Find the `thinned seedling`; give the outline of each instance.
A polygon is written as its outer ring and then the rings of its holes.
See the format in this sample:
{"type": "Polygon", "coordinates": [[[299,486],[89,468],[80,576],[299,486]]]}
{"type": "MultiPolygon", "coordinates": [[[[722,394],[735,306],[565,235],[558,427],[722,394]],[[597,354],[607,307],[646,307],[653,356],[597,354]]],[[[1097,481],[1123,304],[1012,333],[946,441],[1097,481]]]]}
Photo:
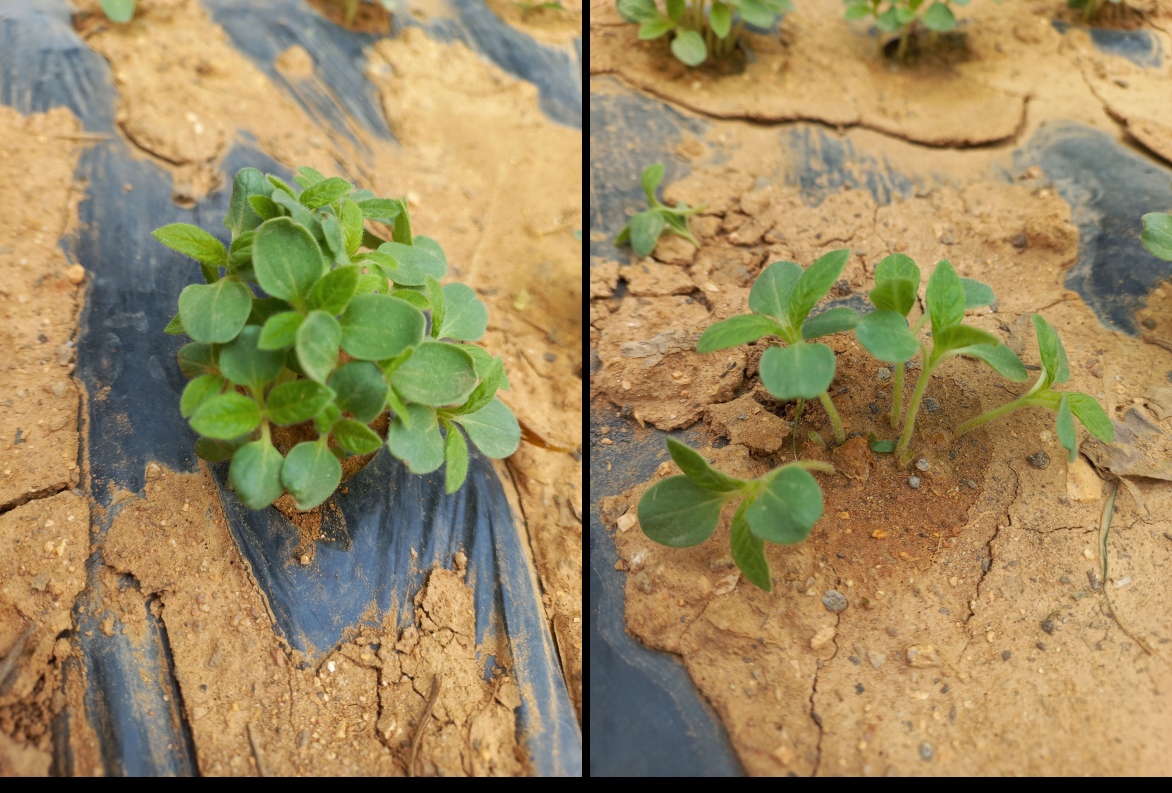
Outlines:
{"type": "Polygon", "coordinates": [[[762,356],[759,366],[761,382],[772,396],[782,401],[819,399],[832,423],[837,444],[846,442],[845,429],[828,392],[835,373],[836,358],[832,349],[823,343],[808,343],[813,339],[853,328],[859,319],[855,311],[846,307],[836,307],[811,317],[809,313],[839,278],[850,255],[848,250],[836,250],[822,256],[805,270],[792,261],[775,262],[765,269],[752,285],[748,306],[754,313],[732,317],[706,328],[697,344],[697,352],[705,353],[738,346],[772,335],[786,342],[786,347],[771,346],[762,356]]]}
{"type": "Polygon", "coordinates": [[[704,210],[707,205],[692,208],[682,203],[673,208],[663,204],[656,198],[655,193],[664,176],[664,165],[657,163],[646,168],[641,175],[641,183],[650,208],[633,216],[615,239],[615,246],[629,242],[637,256],[646,257],[652,253],[661,235],[665,230],[687,239],[696,248],[701,247],[688,227],[688,217],[704,210]]]}
{"type": "Polygon", "coordinates": [[[1051,386],[1069,381],[1070,373],[1066,352],[1058,335],[1040,314],[1033,314],[1032,319],[1037,337],[1043,372],[1027,393],[1017,399],[960,424],[953,433],[958,437],[988,422],[1025,407],[1044,407],[1057,412],[1057,439],[1068,452],[1070,463],[1075,460],[1077,449],[1073,417],[1077,417],[1087,430],[1106,443],[1114,442],[1114,428],[1108,416],[1096,399],[1086,393],[1053,391],[1051,386]]]}
{"type": "Polygon", "coordinates": [[[771,591],[771,574],[764,552],[764,543],[795,544],[805,539],[823,513],[822,491],[809,470],[833,473],[833,465],[818,461],[795,461],[779,467],[751,481],[728,476],[712,468],[698,451],[669,437],[667,443],[669,452],[683,473],[661,480],[645,492],[638,504],[638,518],[641,529],[651,540],[673,547],[690,547],[707,540],[716,528],[724,505],[733,500],[740,500],[731,524],[731,549],[734,562],[749,581],[764,591],[771,591]]]}

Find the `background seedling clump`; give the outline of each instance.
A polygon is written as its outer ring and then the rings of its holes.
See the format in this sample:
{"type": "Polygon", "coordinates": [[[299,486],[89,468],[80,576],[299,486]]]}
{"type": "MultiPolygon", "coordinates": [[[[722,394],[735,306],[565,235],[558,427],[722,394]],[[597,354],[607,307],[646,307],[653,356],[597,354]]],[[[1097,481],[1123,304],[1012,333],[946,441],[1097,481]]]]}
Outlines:
{"type": "Polygon", "coordinates": [[[917,27],[921,26],[928,30],[933,41],[938,33],[950,31],[956,27],[957,21],[951,6],[966,6],[971,0],[845,0],[846,7],[845,16],[847,20],[871,18],[879,32],[878,38],[880,50],[884,47],[883,34],[897,33],[899,41],[897,56],[901,61],[905,59],[909,42],[917,27]]]}
{"type": "Polygon", "coordinates": [[[764,29],[771,29],[780,17],[794,8],[790,0],[679,0],[665,0],[665,14],[654,0],[617,0],[618,11],[626,21],[639,25],[639,39],[648,40],[671,34],[671,51],[676,58],[688,66],[697,66],[705,62],[709,56],[723,57],[735,51],[739,36],[745,24],[764,29]]]}
{"type": "Polygon", "coordinates": [[[439,285],[448,265],[437,241],[414,233],[403,201],[377,197],[337,177],[327,178],[311,168],[300,168],[294,186],[250,167],[237,172],[225,226],[231,233],[230,247],[197,226],[172,223],[153,232],[161,243],[200,262],[206,283],[186,286],[178,299],[179,312],[164,331],[194,339],[178,351],[179,368],[190,380],[180,399],[180,413],[200,436],[195,453],[208,461],[231,460],[230,479],[243,505],[260,510],[288,491],[302,511],[324,502],[341,482],[341,457],[374,453],[384,441],[370,426],[389,407],[392,416],[385,443],[415,473],[428,473],[445,464],[446,491],[457,491],[467,474],[469,456],[465,435],[486,455],[496,458],[510,456],[519,443],[519,424],[495,392],[508,386],[501,360],[474,344],[487,327],[487,309],[470,288],[458,283],[439,285]],[[311,422],[319,437],[298,443],[284,457],[271,442],[271,427],[311,422]],[[392,241],[385,241],[365,230],[366,219],[393,226],[392,241]]]}
{"type": "Polygon", "coordinates": [[[706,204],[693,209],[680,202],[673,208],[660,203],[654,194],[664,176],[664,165],[657,163],[646,168],[641,175],[641,183],[650,208],[633,216],[615,239],[615,245],[630,243],[635,253],[640,257],[650,256],[661,234],[666,230],[686,239],[695,247],[700,247],[688,226],[688,217],[706,209],[706,204]]]}

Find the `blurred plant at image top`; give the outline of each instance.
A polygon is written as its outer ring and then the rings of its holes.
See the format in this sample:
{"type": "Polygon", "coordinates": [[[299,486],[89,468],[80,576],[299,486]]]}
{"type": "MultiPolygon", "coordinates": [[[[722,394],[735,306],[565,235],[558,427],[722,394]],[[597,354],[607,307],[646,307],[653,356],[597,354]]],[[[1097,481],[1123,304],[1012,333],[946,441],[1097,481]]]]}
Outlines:
{"type": "Polygon", "coordinates": [[[845,18],[849,20],[871,18],[878,31],[877,39],[881,51],[885,45],[884,34],[897,33],[899,43],[896,55],[899,60],[905,60],[909,43],[917,28],[922,27],[929,31],[930,40],[934,40],[938,33],[951,31],[958,25],[952,6],[967,6],[972,0],[844,0],[846,5],[845,18]]]}
{"type": "Polygon", "coordinates": [[[617,10],[627,22],[639,25],[638,37],[647,41],[671,34],[671,51],[676,58],[687,66],[697,66],[705,62],[710,56],[715,58],[726,57],[735,51],[739,37],[745,25],[767,30],[772,29],[779,18],[794,8],[789,0],[665,0],[663,12],[655,0],[617,0],[617,10]]]}

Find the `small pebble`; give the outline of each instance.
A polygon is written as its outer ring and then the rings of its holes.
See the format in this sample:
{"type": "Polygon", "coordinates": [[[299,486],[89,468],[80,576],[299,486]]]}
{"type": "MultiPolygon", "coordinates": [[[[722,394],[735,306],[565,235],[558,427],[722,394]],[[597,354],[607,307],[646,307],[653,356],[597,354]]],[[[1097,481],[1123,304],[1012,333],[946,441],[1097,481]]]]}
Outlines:
{"type": "Polygon", "coordinates": [[[907,481],[909,485],[912,489],[919,489],[921,481],[919,477],[914,475],[909,477],[907,481]]]}
{"type": "Polygon", "coordinates": [[[552,363],[556,361],[556,354],[549,352],[543,354],[543,359],[547,362],[552,363]]]}
{"type": "Polygon", "coordinates": [[[880,410],[879,405],[875,402],[869,403],[869,408],[872,414],[878,414],[880,410]]]}
{"type": "Polygon", "coordinates": [[[1069,585],[1073,582],[1072,578],[1068,575],[1064,574],[1059,579],[1060,583],[1069,585]]]}
{"type": "Polygon", "coordinates": [[[848,604],[846,597],[839,592],[834,590],[828,590],[824,595],[822,599],[823,605],[830,611],[836,613],[840,613],[846,609],[848,604]]]}
{"type": "Polygon", "coordinates": [[[938,412],[941,408],[940,402],[936,399],[931,397],[925,397],[923,401],[924,409],[929,412],[938,412]]]}
{"type": "Polygon", "coordinates": [[[1045,651],[1046,649],[1046,645],[1044,642],[1038,641],[1035,646],[1036,646],[1038,650],[1045,651]]]}
{"type": "Polygon", "coordinates": [[[934,748],[931,743],[927,742],[920,743],[919,752],[923,761],[931,761],[934,755],[934,748]]]}
{"type": "Polygon", "coordinates": [[[1011,655],[1011,651],[1005,650],[1007,651],[1003,651],[1002,656],[1003,661],[1007,661],[1010,659],[1011,655]]]}
{"type": "Polygon", "coordinates": [[[1045,469],[1049,464],[1051,460],[1050,456],[1043,450],[1039,450],[1027,458],[1030,465],[1038,469],[1045,469]]]}
{"type": "Polygon", "coordinates": [[[1012,238],[1011,240],[1013,247],[1020,250],[1026,248],[1027,244],[1027,239],[1025,233],[1019,233],[1012,238]]]}
{"type": "Polygon", "coordinates": [[[978,485],[974,480],[968,479],[964,479],[961,483],[970,489],[974,490],[978,489],[978,485]]]}
{"type": "Polygon", "coordinates": [[[1052,634],[1054,630],[1054,622],[1052,618],[1047,618],[1041,623],[1041,627],[1044,632],[1048,634],[1052,634]]]}
{"type": "Polygon", "coordinates": [[[882,381],[886,381],[890,379],[892,375],[891,371],[886,367],[882,367],[878,369],[877,376],[882,381]]]}
{"type": "Polygon", "coordinates": [[[920,471],[925,472],[929,470],[930,466],[929,461],[921,457],[916,463],[916,468],[920,471]]]}

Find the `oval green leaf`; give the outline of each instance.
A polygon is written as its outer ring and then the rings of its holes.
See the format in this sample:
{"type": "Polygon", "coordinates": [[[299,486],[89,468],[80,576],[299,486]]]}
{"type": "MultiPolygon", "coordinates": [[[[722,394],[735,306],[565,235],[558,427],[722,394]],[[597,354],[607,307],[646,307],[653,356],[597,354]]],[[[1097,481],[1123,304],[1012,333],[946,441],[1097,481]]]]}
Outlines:
{"type": "Polygon", "coordinates": [[[1042,365],[1044,369],[1044,379],[1043,388],[1066,382],[1071,378],[1067,356],[1063,345],[1057,334],[1045,319],[1039,314],[1033,314],[1032,319],[1035,329],[1042,365]]]}
{"type": "Polygon", "coordinates": [[[904,315],[895,310],[877,310],[861,317],[855,330],[856,337],[862,346],[874,357],[882,361],[893,363],[901,363],[914,357],[919,350],[919,343],[909,328],[904,315]]]}
{"type": "Polygon", "coordinates": [[[353,265],[339,267],[329,272],[314,285],[309,296],[308,306],[310,310],[320,310],[332,315],[342,314],[356,293],[360,272],[358,267],[353,265]]]}
{"type": "Polygon", "coordinates": [[[957,350],[957,353],[974,357],[985,362],[1001,375],[1014,382],[1022,382],[1028,379],[1028,371],[1015,353],[1002,343],[995,346],[985,345],[978,345],[957,350]]]}
{"type": "Polygon", "coordinates": [[[264,509],[284,493],[280,475],[285,460],[268,439],[263,438],[246,444],[235,451],[229,471],[229,477],[240,501],[246,507],[253,510],[264,509]]]}
{"type": "Polygon", "coordinates": [[[959,278],[952,266],[947,260],[940,260],[929,279],[926,291],[926,299],[934,336],[944,329],[961,323],[964,317],[965,303],[964,291],[959,278]]]}
{"type": "Polygon", "coordinates": [[[1077,453],[1077,442],[1072,414],[1067,394],[1061,394],[1057,411],[1056,432],[1060,444],[1069,451],[1068,462],[1074,463],[1077,453]]]}
{"type": "Polygon", "coordinates": [[[646,536],[659,543],[673,547],[688,547],[696,545],[708,539],[716,528],[722,507],[732,494],[703,489],[694,484],[686,476],[671,476],[653,485],[640,499],[637,510],[640,527],[646,536]]]}
{"type": "Polygon", "coordinates": [[[665,227],[665,221],[661,212],[656,209],[651,209],[631,217],[629,224],[631,245],[636,255],[640,257],[649,256],[653,251],[665,227]]]}
{"type": "Polygon", "coordinates": [[[206,373],[218,373],[218,368],[216,350],[211,344],[201,343],[188,343],[180,348],[177,354],[177,360],[182,374],[188,378],[193,378],[206,373]]]}
{"type": "Polygon", "coordinates": [[[362,361],[355,361],[339,367],[330,377],[328,385],[336,393],[336,402],[340,409],[351,412],[361,422],[365,424],[374,420],[382,411],[386,404],[388,386],[379,367],[373,363],[362,361]]]}
{"type": "Polygon", "coordinates": [[[839,249],[826,254],[818,259],[805,270],[795,286],[790,298],[788,313],[791,327],[800,328],[810,311],[819,300],[826,295],[840,276],[850,255],[850,250],[839,249]]]}
{"type": "Polygon", "coordinates": [[[889,278],[878,283],[875,289],[871,290],[869,297],[872,304],[881,311],[894,311],[906,317],[916,302],[916,284],[912,279],[904,278],[889,278]]]}
{"type": "Polygon", "coordinates": [[[749,307],[753,312],[766,315],[778,320],[784,325],[788,322],[788,310],[792,293],[803,273],[802,268],[794,262],[783,261],[770,264],[756,279],[751,289],[749,299],[749,307]]]}
{"type": "Polygon", "coordinates": [[[324,383],[337,362],[339,346],[343,333],[338,321],[331,315],[321,311],[312,311],[297,330],[295,347],[299,364],[307,376],[320,383],[324,383]]]}
{"type": "Polygon", "coordinates": [[[470,355],[455,345],[437,342],[425,342],[415,349],[413,353],[392,375],[392,383],[401,396],[409,402],[415,402],[434,407],[462,404],[470,395],[477,385],[474,363],[470,355]]]}
{"type": "Polygon", "coordinates": [[[786,466],[778,470],[760,491],[755,501],[744,512],[753,534],[767,541],[784,544],[794,544],[806,539],[811,529],[821,516],[823,509],[822,493],[816,481],[808,471],[797,467],[786,466]]]}
{"type": "Polygon", "coordinates": [[[912,258],[902,253],[895,253],[886,257],[877,264],[875,270],[875,280],[877,284],[895,278],[906,279],[913,282],[913,293],[918,292],[919,285],[921,278],[921,271],[912,258]]]}
{"type": "Polygon", "coordinates": [[[512,455],[518,448],[521,434],[518,422],[507,406],[498,398],[494,397],[490,402],[478,411],[453,417],[466,431],[469,438],[483,454],[493,459],[503,459],[512,455]]]}
{"type": "Polygon", "coordinates": [[[459,429],[448,423],[445,427],[446,432],[444,449],[445,467],[445,491],[449,494],[456,493],[466,478],[469,464],[469,455],[467,443],[459,429]]]}
{"type": "Polygon", "coordinates": [[[320,246],[309,231],[288,216],[266,221],[257,230],[253,245],[252,258],[259,285],[270,295],[289,301],[295,305],[304,306],[305,298],[322,274],[324,263],[320,246]]]}
{"type": "Polygon", "coordinates": [[[238,336],[221,350],[219,360],[221,372],[232,382],[252,387],[255,392],[276,378],[284,368],[284,355],[282,351],[265,350],[259,349],[257,345],[262,329],[255,325],[249,325],[242,329],[238,336]]]}
{"type": "Polygon", "coordinates": [[[177,223],[164,226],[153,231],[152,235],[161,243],[200,262],[214,266],[228,266],[228,254],[223,244],[214,236],[194,225],[181,223],[177,223]]]}
{"type": "Polygon", "coordinates": [[[341,346],[354,358],[366,360],[381,360],[394,357],[411,347],[421,344],[424,338],[426,327],[426,320],[420,311],[398,297],[376,294],[354,296],[340,318],[341,334],[341,346]]]}
{"type": "Polygon", "coordinates": [[[781,337],[785,330],[778,323],[769,317],[759,314],[735,316],[709,326],[703,333],[697,343],[697,352],[704,353],[730,348],[756,341],[764,336],[772,334],[781,337]]]}
{"type": "Polygon", "coordinates": [[[197,342],[214,343],[223,343],[233,340],[245,325],[251,311],[252,295],[247,286],[240,282],[223,279],[213,284],[193,284],[183,288],[178,301],[180,319],[188,335],[197,342]]]}
{"type": "Polygon", "coordinates": [[[771,395],[780,400],[809,399],[817,397],[830,386],[835,370],[835,356],[832,350],[824,344],[800,342],[785,348],[771,347],[762,356],[759,367],[761,381],[771,395]]]}
{"type": "Polygon", "coordinates": [[[344,449],[354,454],[368,454],[377,450],[382,445],[382,439],[371,429],[361,422],[346,418],[339,418],[332,426],[332,432],[339,445],[344,449]]]}
{"type": "Polygon", "coordinates": [[[296,341],[296,334],[305,318],[301,313],[294,311],[288,311],[276,314],[268,318],[265,322],[258,340],[257,345],[261,350],[283,350],[293,346],[296,341]]]}
{"type": "Polygon", "coordinates": [[[1146,249],[1157,257],[1166,261],[1172,261],[1172,215],[1165,213],[1149,213],[1142,216],[1143,228],[1141,240],[1146,249]]]}
{"type": "Polygon", "coordinates": [[[860,315],[852,308],[842,306],[829,309],[806,319],[801,326],[801,332],[803,340],[809,340],[856,328],[860,315]]]}
{"type": "Polygon", "coordinates": [[[339,177],[331,177],[316,183],[306,188],[301,194],[299,198],[301,204],[310,209],[320,208],[348,195],[354,185],[339,177]]]}
{"type": "Polygon", "coordinates": [[[771,591],[771,575],[764,551],[764,541],[752,533],[744,512],[754,501],[750,499],[745,499],[739,506],[732,520],[730,536],[731,552],[734,561],[746,579],[759,588],[767,592],[771,591]]]}
{"type": "Polygon", "coordinates": [[[677,59],[688,66],[698,66],[707,59],[707,48],[703,38],[699,33],[693,30],[685,30],[677,34],[671,43],[671,50],[677,59]]]}
{"type": "Polygon", "coordinates": [[[987,306],[993,303],[995,298],[992,287],[974,279],[966,278],[960,279],[965,298],[965,310],[987,306]]]}
{"type": "Polygon", "coordinates": [[[479,300],[474,290],[462,283],[451,283],[442,287],[443,300],[445,309],[441,322],[438,338],[448,338],[466,341],[475,341],[482,338],[487,328],[488,318],[488,310],[484,303],[479,300]]]}
{"type": "Polygon", "coordinates": [[[250,432],[259,425],[261,417],[260,408],[254,400],[235,391],[208,398],[193,414],[190,421],[192,428],[201,435],[211,439],[228,440],[237,438],[250,432]]]}
{"type": "Polygon", "coordinates": [[[266,414],[272,423],[283,426],[299,424],[312,418],[334,399],[334,392],[325,386],[309,380],[297,380],[275,386],[270,392],[266,401],[266,414]]]}
{"type": "Polygon", "coordinates": [[[1091,434],[1106,443],[1112,443],[1114,439],[1114,427],[1108,415],[1096,399],[1087,394],[1076,392],[1067,394],[1070,409],[1091,434]]]}
{"type": "Polygon", "coordinates": [[[428,473],[438,469],[444,460],[444,441],[440,433],[437,417],[434,410],[425,406],[412,404],[404,407],[409,420],[405,423],[401,412],[397,411],[396,416],[389,429],[387,440],[389,449],[394,456],[406,463],[410,472],[417,474],[428,473]]]}
{"type": "Polygon", "coordinates": [[[387,242],[380,246],[378,250],[391,256],[397,261],[397,268],[387,274],[398,284],[413,286],[421,286],[425,284],[426,276],[430,275],[437,279],[442,279],[446,272],[446,263],[432,251],[398,242],[387,242]]]}
{"type": "Polygon", "coordinates": [[[334,491],[341,480],[342,471],[339,461],[323,442],[300,442],[288,453],[281,470],[281,483],[294,498],[297,509],[303,511],[311,509],[325,501],[334,491]]]}
{"type": "Polygon", "coordinates": [[[180,404],[180,413],[183,418],[190,418],[200,406],[209,399],[222,391],[225,384],[225,378],[218,374],[208,373],[196,377],[189,382],[182,393],[180,404]]]}
{"type": "Polygon", "coordinates": [[[668,450],[674,462],[678,465],[685,476],[698,486],[707,489],[719,491],[734,491],[742,489],[747,484],[742,480],[728,476],[712,468],[700,453],[674,438],[668,437],[666,442],[668,450]]]}

